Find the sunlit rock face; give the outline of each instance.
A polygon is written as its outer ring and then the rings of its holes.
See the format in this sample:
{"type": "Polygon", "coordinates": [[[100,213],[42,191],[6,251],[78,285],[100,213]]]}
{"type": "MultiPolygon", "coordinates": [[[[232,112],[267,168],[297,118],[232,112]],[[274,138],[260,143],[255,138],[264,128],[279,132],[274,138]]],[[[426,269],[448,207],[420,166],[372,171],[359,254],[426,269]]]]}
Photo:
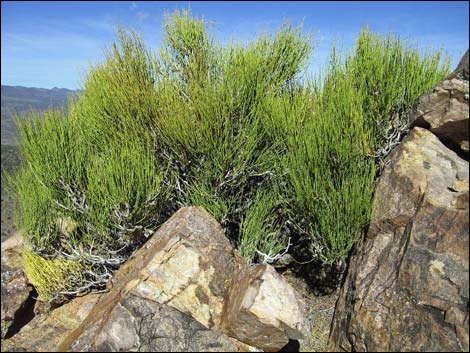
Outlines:
{"type": "Polygon", "coordinates": [[[304,328],[304,312],[292,288],[269,266],[260,266],[259,276],[244,277],[251,269],[226,238],[221,227],[213,217],[200,207],[181,208],[121,267],[112,280],[109,291],[93,309],[80,327],[68,336],[58,349],[77,351],[225,351],[254,350],[268,347],[272,350],[279,350],[291,339],[302,338],[306,332],[304,328]],[[232,298],[240,287],[258,289],[248,306],[232,307],[231,313],[238,317],[248,309],[253,316],[249,321],[223,322],[225,313],[233,302],[232,298]],[[252,333],[247,335],[237,335],[238,330],[252,333]],[[233,324],[236,330],[231,330],[233,324]]]}

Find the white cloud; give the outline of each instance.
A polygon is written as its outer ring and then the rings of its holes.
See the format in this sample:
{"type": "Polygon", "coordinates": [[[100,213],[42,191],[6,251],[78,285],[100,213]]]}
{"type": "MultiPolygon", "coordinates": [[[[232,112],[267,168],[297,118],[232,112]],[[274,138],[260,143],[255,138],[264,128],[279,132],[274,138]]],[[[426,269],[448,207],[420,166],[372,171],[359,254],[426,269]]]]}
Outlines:
{"type": "Polygon", "coordinates": [[[137,7],[137,6],[136,2],[132,1],[130,7],[128,8],[132,11],[136,9],[137,7]]]}
{"type": "Polygon", "coordinates": [[[149,13],[140,11],[139,11],[136,13],[136,17],[139,23],[143,22],[143,21],[149,17],[149,13]]]}

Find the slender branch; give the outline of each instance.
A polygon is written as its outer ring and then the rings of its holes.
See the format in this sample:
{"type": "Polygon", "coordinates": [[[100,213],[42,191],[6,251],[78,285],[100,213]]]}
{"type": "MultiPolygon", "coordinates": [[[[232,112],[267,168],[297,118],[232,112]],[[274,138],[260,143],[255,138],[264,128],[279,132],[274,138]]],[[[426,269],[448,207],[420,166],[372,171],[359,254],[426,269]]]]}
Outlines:
{"type": "Polygon", "coordinates": [[[266,254],[258,250],[256,250],[256,253],[259,255],[264,257],[262,263],[266,263],[271,264],[277,261],[283,257],[288,251],[291,245],[291,239],[289,236],[288,240],[288,244],[287,245],[282,252],[275,254],[277,255],[271,256],[271,249],[268,254],[266,254]]]}

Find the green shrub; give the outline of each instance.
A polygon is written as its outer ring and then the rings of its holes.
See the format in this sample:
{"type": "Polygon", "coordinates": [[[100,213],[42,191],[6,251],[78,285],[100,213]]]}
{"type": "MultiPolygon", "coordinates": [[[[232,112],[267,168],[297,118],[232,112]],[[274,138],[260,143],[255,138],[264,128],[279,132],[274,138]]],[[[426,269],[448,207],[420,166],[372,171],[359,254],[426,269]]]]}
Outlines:
{"type": "Polygon", "coordinates": [[[8,179],[19,200],[18,223],[26,239],[29,264],[26,271],[46,298],[102,286],[111,274],[148,235],[181,205],[202,205],[220,221],[227,234],[249,262],[273,262],[285,251],[294,251],[296,239],[309,239],[310,255],[326,264],[334,264],[345,259],[369,219],[375,177],[380,171],[381,161],[406,131],[406,111],[419,94],[430,88],[446,75],[449,67],[441,64],[440,53],[422,55],[415,49],[390,36],[385,38],[364,30],[359,35],[355,49],[341,59],[333,50],[329,66],[318,81],[300,81],[300,74],[305,67],[311,49],[310,36],[287,24],[273,36],[264,35],[246,46],[236,43],[221,47],[210,35],[204,22],[184,12],[166,16],[164,45],[158,58],[146,49],[139,35],[118,29],[118,41],[106,53],[105,60],[90,70],[78,100],[71,103],[68,112],[51,111],[19,123],[22,140],[23,166],[8,179]],[[80,265],[79,276],[56,274],[64,280],[48,280],[50,269],[64,261],[80,265]]]}
{"type": "MultiPolygon", "coordinates": [[[[103,286],[109,275],[159,225],[171,190],[167,162],[159,159],[155,151],[158,141],[153,137],[150,123],[155,106],[153,86],[153,74],[147,53],[140,39],[134,34],[128,35],[119,30],[120,46],[114,45],[112,51],[108,51],[105,62],[92,69],[85,83],[85,88],[78,101],[70,103],[70,110],[67,115],[52,110],[39,117],[34,112],[29,119],[18,121],[18,126],[22,140],[21,152],[23,161],[22,167],[9,181],[19,200],[18,226],[23,232],[29,251],[48,259],[66,260],[89,267],[79,281],[75,278],[73,288],[86,290],[95,286],[103,286]],[[70,219],[75,225],[70,232],[64,232],[58,224],[60,219],[70,219]]],[[[61,286],[57,285],[60,281],[44,284],[49,277],[44,266],[36,266],[32,264],[39,257],[30,257],[31,263],[26,270],[29,276],[44,279],[37,282],[38,290],[48,294],[50,299],[65,288],[71,293],[71,277],[64,277],[61,286]]]]}
{"type": "Polygon", "coordinates": [[[441,61],[442,55],[439,51],[434,54],[428,53],[421,55],[418,49],[414,48],[412,45],[390,35],[385,37],[372,33],[367,28],[362,30],[358,37],[354,51],[347,56],[341,71],[349,73],[353,79],[355,88],[362,95],[364,113],[367,127],[371,132],[376,150],[380,150],[390,142],[390,135],[399,128],[404,129],[407,123],[407,111],[419,95],[432,88],[435,84],[443,79],[449,71],[449,60],[441,61]]]}
{"type": "Polygon", "coordinates": [[[300,128],[286,133],[287,147],[286,171],[289,176],[289,186],[287,192],[291,197],[299,230],[312,237],[311,249],[314,256],[328,264],[344,260],[369,220],[375,179],[386,156],[406,132],[408,127],[407,113],[411,105],[420,94],[428,90],[448,74],[448,61],[440,66],[440,54],[420,56],[417,50],[390,36],[383,38],[364,29],[360,34],[353,52],[347,55],[344,62],[332,51],[330,62],[320,86],[312,88],[307,97],[292,101],[291,107],[280,115],[272,115],[276,120],[274,126],[281,125],[284,120],[289,121],[300,128]]]}

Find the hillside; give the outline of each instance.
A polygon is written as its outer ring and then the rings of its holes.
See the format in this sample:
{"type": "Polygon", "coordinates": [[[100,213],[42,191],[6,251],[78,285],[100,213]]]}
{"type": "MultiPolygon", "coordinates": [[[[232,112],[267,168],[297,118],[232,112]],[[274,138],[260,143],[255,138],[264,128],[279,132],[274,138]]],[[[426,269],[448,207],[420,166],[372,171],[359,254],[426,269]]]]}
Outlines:
{"type": "Polygon", "coordinates": [[[11,86],[1,85],[1,145],[14,145],[18,143],[17,138],[17,134],[14,122],[14,113],[25,114],[31,109],[39,111],[43,111],[49,108],[58,108],[66,105],[68,97],[77,95],[77,91],[61,88],[55,88],[51,89],[17,86],[11,86]]]}

